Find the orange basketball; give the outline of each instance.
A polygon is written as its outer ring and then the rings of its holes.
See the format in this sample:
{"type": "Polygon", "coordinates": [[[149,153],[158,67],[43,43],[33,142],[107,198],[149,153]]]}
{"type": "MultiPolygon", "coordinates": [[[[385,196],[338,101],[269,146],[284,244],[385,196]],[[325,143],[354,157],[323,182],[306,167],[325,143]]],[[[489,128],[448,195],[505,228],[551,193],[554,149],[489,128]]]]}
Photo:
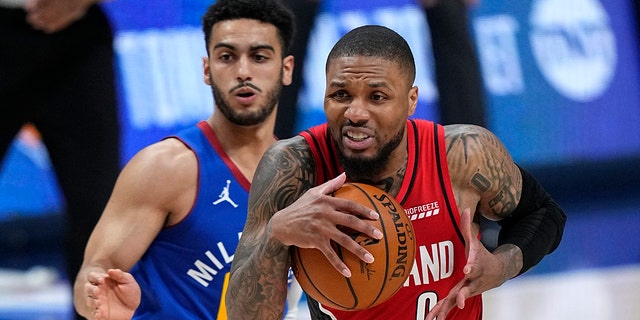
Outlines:
{"type": "Polygon", "coordinates": [[[411,222],[395,199],[384,191],[374,186],[358,183],[345,183],[333,196],[352,200],[368,207],[379,213],[380,217],[377,221],[367,220],[380,230],[385,235],[382,239],[376,240],[358,232],[351,231],[350,236],[372,254],[375,259],[373,263],[366,263],[334,242],[333,247],[337,254],[351,270],[352,276],[348,279],[338,272],[329,262],[320,250],[292,247],[292,268],[296,278],[305,292],[310,296],[324,305],[343,310],[361,310],[375,306],[387,300],[403,285],[413,267],[415,252],[415,239],[411,222]]]}

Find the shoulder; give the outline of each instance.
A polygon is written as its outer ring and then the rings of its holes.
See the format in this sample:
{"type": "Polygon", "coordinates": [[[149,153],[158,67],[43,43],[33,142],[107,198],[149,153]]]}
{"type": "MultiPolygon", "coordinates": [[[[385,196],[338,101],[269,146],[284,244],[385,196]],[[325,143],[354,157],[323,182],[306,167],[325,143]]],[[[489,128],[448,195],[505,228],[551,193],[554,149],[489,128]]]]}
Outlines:
{"type": "Polygon", "coordinates": [[[498,156],[508,156],[506,149],[497,136],[487,129],[476,125],[459,124],[455,125],[448,125],[444,126],[445,142],[447,146],[447,157],[463,157],[464,162],[472,160],[476,157],[482,157],[488,153],[498,156]]]}
{"type": "Polygon", "coordinates": [[[492,132],[485,128],[480,126],[468,124],[453,124],[444,126],[445,136],[446,139],[457,139],[465,137],[472,137],[483,138],[492,137],[492,139],[498,139],[492,132]]]}
{"type": "Polygon", "coordinates": [[[160,170],[172,172],[176,170],[183,170],[188,168],[195,164],[196,160],[195,154],[182,142],[173,138],[169,138],[143,148],[135,155],[127,165],[132,165],[137,167],[142,170],[160,170]]]}
{"type": "Polygon", "coordinates": [[[288,139],[279,140],[272,144],[265,154],[265,156],[275,158],[302,157],[309,153],[310,149],[309,145],[307,141],[304,137],[299,135],[288,139]]]}
{"type": "Polygon", "coordinates": [[[152,216],[157,217],[164,223],[172,224],[181,219],[190,208],[196,193],[198,165],[195,154],[177,139],[166,139],[146,147],[137,153],[124,167],[116,183],[110,202],[118,210],[125,211],[139,215],[152,214],[152,216]]]}
{"type": "Polygon", "coordinates": [[[296,136],[291,138],[277,141],[269,147],[263,156],[258,167],[257,172],[267,173],[268,175],[277,174],[276,171],[291,172],[305,167],[312,159],[311,153],[309,145],[303,137],[299,136],[296,136]]]}
{"type": "Polygon", "coordinates": [[[151,190],[158,191],[175,192],[177,188],[183,187],[187,184],[194,182],[198,168],[196,156],[190,149],[177,139],[169,138],[148,146],[137,153],[126,165],[120,177],[124,179],[130,178],[130,183],[143,190],[151,190]]]}
{"type": "Polygon", "coordinates": [[[278,191],[278,196],[286,195],[286,199],[278,200],[279,208],[284,208],[305,191],[316,181],[315,174],[315,165],[311,151],[309,146],[304,138],[300,136],[296,136],[291,138],[277,141],[265,153],[260,162],[257,169],[252,182],[251,194],[260,195],[267,194],[278,191]],[[285,193],[281,190],[287,190],[285,193]]]}

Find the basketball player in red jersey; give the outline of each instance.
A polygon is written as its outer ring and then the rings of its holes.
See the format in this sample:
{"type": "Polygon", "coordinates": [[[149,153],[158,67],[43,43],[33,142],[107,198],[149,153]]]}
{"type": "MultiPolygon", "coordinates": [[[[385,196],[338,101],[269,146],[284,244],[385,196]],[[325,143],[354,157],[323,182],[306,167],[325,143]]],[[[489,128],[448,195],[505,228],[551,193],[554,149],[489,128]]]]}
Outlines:
{"type": "Polygon", "coordinates": [[[556,203],[527,171],[516,165],[499,139],[485,128],[471,125],[440,125],[424,120],[410,119],[418,102],[418,88],[414,86],[415,66],[412,53],[406,41],[394,31],[381,26],[365,26],[354,29],[338,41],[330,53],[326,64],[326,92],[324,105],[327,123],[310,129],[293,138],[277,142],[264,155],[257,169],[250,193],[247,222],[234,257],[226,300],[228,314],[231,319],[275,319],[281,315],[285,304],[287,272],[290,265],[289,246],[320,249],[334,267],[347,278],[351,273],[332,249],[331,242],[336,242],[368,263],[375,258],[337,227],[341,225],[379,239],[382,234],[364,220],[378,218],[376,214],[356,203],[330,196],[347,180],[373,184],[394,195],[412,219],[417,246],[415,263],[404,286],[386,302],[364,311],[339,311],[309,301],[312,319],[343,319],[466,320],[482,318],[482,293],[528,270],[557,247],[562,237],[566,216],[556,203]],[[502,226],[497,249],[490,253],[479,240],[477,226],[472,222],[476,215],[499,221],[502,226]]]}

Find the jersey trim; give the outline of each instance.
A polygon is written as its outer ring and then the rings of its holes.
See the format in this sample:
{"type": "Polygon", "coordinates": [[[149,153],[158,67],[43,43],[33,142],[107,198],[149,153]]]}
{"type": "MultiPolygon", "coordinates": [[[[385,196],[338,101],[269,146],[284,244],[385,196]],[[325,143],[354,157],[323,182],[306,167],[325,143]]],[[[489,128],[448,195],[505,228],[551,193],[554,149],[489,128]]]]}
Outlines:
{"type": "Polygon", "coordinates": [[[415,184],[415,180],[418,175],[419,151],[419,132],[417,128],[417,124],[412,120],[408,120],[407,131],[407,149],[408,155],[407,172],[405,177],[409,171],[411,178],[406,182],[403,181],[403,185],[400,189],[396,198],[399,204],[404,207],[409,195],[409,190],[413,190],[413,185],[415,184]],[[413,148],[409,147],[409,144],[414,144],[413,148]]]}
{"type": "Polygon", "coordinates": [[[246,191],[249,191],[251,184],[247,178],[242,174],[240,170],[236,165],[231,159],[223,148],[213,130],[206,121],[200,121],[197,125],[202,131],[205,136],[211,145],[225,163],[227,165],[238,182],[246,191]]]}
{"type": "Polygon", "coordinates": [[[449,193],[446,188],[447,184],[446,182],[448,177],[445,177],[445,173],[443,172],[443,168],[448,168],[446,161],[443,162],[442,159],[446,159],[446,152],[444,155],[441,153],[443,149],[440,148],[439,130],[437,129],[442,128],[438,125],[434,125],[434,138],[436,157],[435,157],[437,165],[439,180],[443,194],[443,197],[445,202],[454,228],[458,236],[462,243],[466,245],[464,238],[457,222],[459,219],[455,216],[453,208],[456,208],[452,205],[449,197],[449,193]]]}

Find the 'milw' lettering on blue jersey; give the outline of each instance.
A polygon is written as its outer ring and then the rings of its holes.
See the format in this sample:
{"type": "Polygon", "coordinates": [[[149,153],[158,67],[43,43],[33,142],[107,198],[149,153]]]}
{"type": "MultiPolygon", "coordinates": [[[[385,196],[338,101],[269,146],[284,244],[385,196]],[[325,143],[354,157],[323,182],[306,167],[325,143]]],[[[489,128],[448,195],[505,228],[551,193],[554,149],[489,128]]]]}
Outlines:
{"type": "MultiPolygon", "coordinates": [[[[234,254],[229,255],[224,243],[218,242],[217,246],[219,250],[219,255],[223,261],[221,261],[209,250],[204,253],[213,265],[212,266],[198,259],[194,262],[194,266],[199,270],[189,269],[187,272],[188,275],[205,287],[209,287],[209,283],[218,272],[227,266],[230,267],[234,254]]],[[[240,238],[241,233],[239,233],[240,238]]]]}

